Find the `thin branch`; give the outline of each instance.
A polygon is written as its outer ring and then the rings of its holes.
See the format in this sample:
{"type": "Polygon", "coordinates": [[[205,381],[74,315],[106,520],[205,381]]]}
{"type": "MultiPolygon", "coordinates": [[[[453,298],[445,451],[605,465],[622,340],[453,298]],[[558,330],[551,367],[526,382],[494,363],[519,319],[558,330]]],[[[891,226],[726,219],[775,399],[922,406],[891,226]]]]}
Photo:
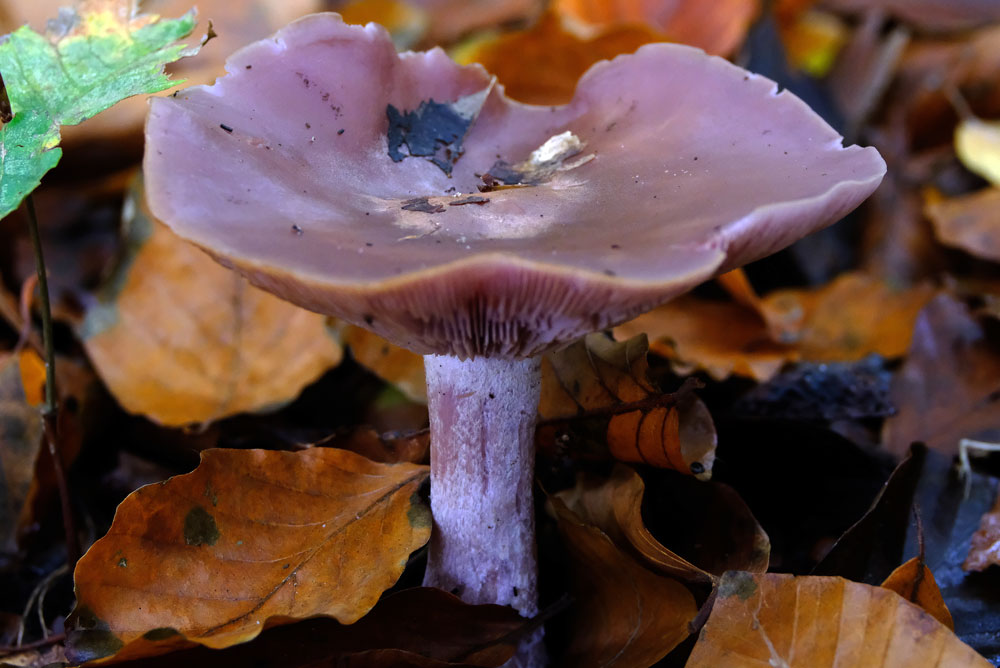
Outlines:
{"type": "Polygon", "coordinates": [[[46,375],[45,388],[45,403],[42,411],[47,415],[53,415],[57,409],[57,398],[55,386],[55,360],[52,318],[46,267],[41,242],[37,217],[32,195],[29,194],[26,199],[29,226],[34,252],[39,287],[46,375]]]}

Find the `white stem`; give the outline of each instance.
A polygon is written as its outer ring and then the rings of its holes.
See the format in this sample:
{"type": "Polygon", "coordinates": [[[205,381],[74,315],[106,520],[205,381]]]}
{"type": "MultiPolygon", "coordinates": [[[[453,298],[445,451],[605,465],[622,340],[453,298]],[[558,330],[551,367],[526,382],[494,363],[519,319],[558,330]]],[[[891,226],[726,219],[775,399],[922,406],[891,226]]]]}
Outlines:
{"type": "Polygon", "coordinates": [[[435,523],[424,584],[454,592],[466,602],[477,604],[492,603],[511,606],[524,616],[536,615],[538,608],[532,491],[534,475],[534,434],[540,390],[540,359],[514,360],[483,358],[462,361],[452,356],[425,356],[431,435],[431,504],[435,523]]]}

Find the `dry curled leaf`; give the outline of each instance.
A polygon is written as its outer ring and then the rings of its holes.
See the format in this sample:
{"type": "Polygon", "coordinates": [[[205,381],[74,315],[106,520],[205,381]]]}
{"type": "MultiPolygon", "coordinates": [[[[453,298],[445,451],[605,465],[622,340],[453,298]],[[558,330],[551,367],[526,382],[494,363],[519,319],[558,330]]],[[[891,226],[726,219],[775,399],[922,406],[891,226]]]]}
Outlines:
{"type": "Polygon", "coordinates": [[[428,475],[427,467],[409,464],[381,465],[344,450],[315,448],[296,453],[258,450],[208,450],[196,471],[139,489],[120,504],[110,530],[78,562],[75,573],[77,606],[68,623],[73,661],[86,661],[115,655],[119,659],[156,655],[192,643],[218,649],[250,640],[268,626],[317,615],[330,616],[347,625],[362,617],[401,574],[411,552],[425,544],[430,534],[430,513],[415,494],[428,475]]]}
{"type": "Polygon", "coordinates": [[[583,522],[559,498],[550,498],[549,507],[557,518],[560,535],[569,554],[575,600],[572,637],[563,659],[563,665],[585,668],[646,668],[662,658],[689,635],[689,625],[697,611],[692,594],[680,583],[647,570],[622,551],[599,529],[583,522]]]}
{"type": "Polygon", "coordinates": [[[951,615],[946,605],[932,572],[921,557],[914,557],[903,564],[891,573],[881,586],[897,593],[905,599],[921,608],[940,622],[950,630],[954,631],[954,623],[951,615]]]}
{"type": "MultiPolygon", "coordinates": [[[[608,480],[580,478],[575,488],[556,494],[580,519],[604,532],[621,549],[639,558],[647,567],[673,577],[692,582],[712,582],[726,570],[738,569],[754,572],[766,572],[770,548],[768,537],[733,490],[720,482],[697,483],[700,494],[683,495],[680,503],[673,507],[658,506],[655,512],[681,514],[693,517],[690,523],[709,528],[684,546],[688,555],[709,556],[710,562],[698,560],[698,566],[661,544],[647,528],[641,513],[645,486],[641,477],[629,467],[618,465],[608,480]]],[[[666,534],[674,537],[685,532],[666,534]]]]}
{"type": "Polygon", "coordinates": [[[757,668],[763,666],[789,668],[988,668],[991,664],[962,642],[946,627],[928,614],[892,591],[879,587],[851,582],[842,578],[730,572],[723,577],[713,609],[687,664],[687,668],[757,668]]]}
{"type": "Polygon", "coordinates": [[[684,390],[672,395],[661,393],[647,378],[647,339],[641,335],[619,344],[600,333],[590,335],[570,346],[545,357],[542,368],[542,395],[539,408],[540,415],[546,422],[586,420],[591,428],[599,428],[613,457],[621,461],[636,462],[672,469],[706,479],[711,476],[717,438],[711,416],[704,404],[689,391],[684,390]]]}
{"type": "Polygon", "coordinates": [[[322,316],[294,306],[256,288],[175,235],[147,211],[140,183],[135,183],[126,208],[126,235],[124,256],[94,304],[90,306],[78,331],[94,366],[114,396],[126,410],[146,416],[163,425],[176,426],[213,421],[236,413],[270,409],[296,398],[300,391],[341,360],[341,350],[322,316]]]}

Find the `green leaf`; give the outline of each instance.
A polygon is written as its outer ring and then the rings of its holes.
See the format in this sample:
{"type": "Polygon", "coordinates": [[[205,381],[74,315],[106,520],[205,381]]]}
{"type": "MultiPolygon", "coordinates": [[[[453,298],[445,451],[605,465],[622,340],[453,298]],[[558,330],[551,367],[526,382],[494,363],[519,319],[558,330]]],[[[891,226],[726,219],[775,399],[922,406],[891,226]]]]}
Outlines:
{"type": "Polygon", "coordinates": [[[81,11],[64,10],[42,35],[25,26],[6,36],[0,44],[0,69],[15,117],[0,130],[0,219],[13,211],[28,194],[38,186],[43,175],[57,164],[61,156],[60,126],[78,124],[130,96],[159,92],[176,84],[164,72],[165,64],[197,52],[175,42],[191,33],[196,23],[194,9],[179,19],[162,20],[154,16],[135,16],[134,0],[92,0],[77,3],[81,11]]]}

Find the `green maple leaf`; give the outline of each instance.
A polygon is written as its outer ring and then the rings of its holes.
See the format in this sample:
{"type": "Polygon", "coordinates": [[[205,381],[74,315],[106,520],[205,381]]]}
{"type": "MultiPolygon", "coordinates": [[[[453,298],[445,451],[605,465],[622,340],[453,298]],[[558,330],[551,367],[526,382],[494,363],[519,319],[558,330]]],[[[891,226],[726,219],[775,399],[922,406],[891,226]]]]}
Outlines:
{"type": "Polygon", "coordinates": [[[177,84],[164,73],[165,64],[197,52],[175,42],[191,33],[196,23],[194,10],[179,19],[161,20],[157,17],[137,15],[135,0],[80,0],[76,10],[64,9],[42,35],[25,26],[0,40],[0,69],[14,116],[0,131],[0,219],[17,208],[22,200],[38,186],[43,175],[57,164],[61,156],[60,126],[78,124],[130,96],[158,92],[177,84]]]}

